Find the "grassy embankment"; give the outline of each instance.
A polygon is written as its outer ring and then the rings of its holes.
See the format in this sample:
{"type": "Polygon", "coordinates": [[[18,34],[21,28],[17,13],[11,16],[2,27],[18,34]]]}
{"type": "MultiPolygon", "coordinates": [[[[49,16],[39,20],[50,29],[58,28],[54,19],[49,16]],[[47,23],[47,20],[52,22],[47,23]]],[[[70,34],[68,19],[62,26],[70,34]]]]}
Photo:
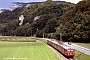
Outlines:
{"type": "Polygon", "coordinates": [[[75,59],[78,60],[90,60],[90,56],[87,55],[81,52],[77,51],[75,51],[75,59]],[[82,54],[81,55],[81,56],[78,55],[82,54]]]}
{"type": "MultiPolygon", "coordinates": [[[[76,53],[75,56],[76,60],[90,60],[90,56],[87,55],[78,51],[74,52],[76,53]],[[80,54],[82,55],[78,57],[79,54],[80,54]]],[[[90,49],[90,43],[74,43],[76,44],[90,49]]]]}
{"type": "Polygon", "coordinates": [[[32,42],[21,42],[22,39],[23,41],[30,40],[36,40],[33,38],[19,37],[13,37],[15,38],[11,37],[13,38],[9,37],[2,37],[4,38],[0,37],[0,41],[1,39],[0,44],[0,60],[61,60],[60,57],[59,57],[49,48],[47,47],[49,46],[47,46],[41,42],[40,41],[32,42]],[[15,42],[13,42],[8,42],[12,40],[15,42]],[[19,42],[16,42],[17,41],[19,40],[19,42]],[[6,41],[7,40],[9,41],[6,41]]]}

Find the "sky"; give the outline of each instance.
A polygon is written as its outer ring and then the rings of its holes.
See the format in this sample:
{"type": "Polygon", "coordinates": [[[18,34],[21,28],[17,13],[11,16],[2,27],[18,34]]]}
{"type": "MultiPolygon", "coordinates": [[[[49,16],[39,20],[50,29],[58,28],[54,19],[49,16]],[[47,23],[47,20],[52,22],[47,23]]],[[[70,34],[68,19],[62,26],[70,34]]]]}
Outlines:
{"type": "MultiPolygon", "coordinates": [[[[26,2],[24,3],[29,2],[42,2],[47,0],[0,0],[0,9],[5,8],[5,9],[9,9],[9,7],[10,7],[12,2],[26,2]]],[[[78,2],[82,0],[52,0],[55,1],[62,1],[71,2],[76,4],[78,2]]]]}

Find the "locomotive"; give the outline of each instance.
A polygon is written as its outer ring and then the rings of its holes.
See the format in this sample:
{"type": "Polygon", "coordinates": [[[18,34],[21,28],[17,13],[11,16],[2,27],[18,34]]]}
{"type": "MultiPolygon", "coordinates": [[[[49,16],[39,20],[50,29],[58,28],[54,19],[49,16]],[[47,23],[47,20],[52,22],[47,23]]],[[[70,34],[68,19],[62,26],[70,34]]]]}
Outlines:
{"type": "Polygon", "coordinates": [[[59,51],[64,55],[68,57],[74,57],[75,53],[75,49],[71,48],[71,47],[59,42],[55,40],[47,40],[47,44],[51,45],[53,47],[59,51]]]}

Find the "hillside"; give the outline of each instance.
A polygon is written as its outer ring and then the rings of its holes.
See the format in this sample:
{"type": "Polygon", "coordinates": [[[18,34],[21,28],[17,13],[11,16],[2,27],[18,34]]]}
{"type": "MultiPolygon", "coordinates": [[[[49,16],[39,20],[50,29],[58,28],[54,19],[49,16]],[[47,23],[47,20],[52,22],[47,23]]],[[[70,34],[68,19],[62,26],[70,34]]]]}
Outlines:
{"type": "Polygon", "coordinates": [[[22,7],[23,8],[18,8],[12,11],[6,11],[0,14],[0,31],[1,35],[9,35],[26,36],[32,36],[36,35],[38,37],[44,37],[42,36],[50,38],[52,34],[52,37],[58,39],[59,41],[60,37],[60,33],[62,33],[63,39],[64,40],[68,41],[81,42],[90,42],[90,36],[89,38],[90,32],[90,6],[89,2],[90,2],[89,0],[85,1],[85,0],[80,2],[76,5],[75,5],[71,3],[67,3],[63,4],[54,2],[47,1],[41,4],[36,4],[30,5],[30,6],[26,8],[22,7]],[[25,19],[24,20],[23,24],[20,27],[19,23],[20,21],[18,19],[21,14],[23,14],[25,19]]]}
{"type": "Polygon", "coordinates": [[[28,6],[30,7],[24,8],[18,8],[12,11],[6,11],[0,14],[0,19],[1,17],[0,22],[0,33],[3,35],[13,35],[24,36],[28,36],[35,35],[35,34],[40,37],[42,37],[43,32],[44,33],[46,34],[50,33],[54,33],[56,31],[55,28],[59,26],[58,21],[64,13],[72,9],[74,5],[70,3],[63,4],[59,3],[58,4],[54,2],[49,2],[47,1],[41,4],[35,4],[28,6]],[[19,26],[19,22],[18,17],[22,14],[23,14],[25,19],[24,20],[23,25],[21,26],[19,26]],[[33,19],[36,17],[39,16],[40,18],[36,20],[33,19]]]}
{"type": "Polygon", "coordinates": [[[90,0],[86,0],[79,2],[75,7],[75,8],[70,11],[69,11],[63,15],[60,21],[58,22],[61,24],[58,29],[59,31],[57,32],[62,32],[64,37],[71,41],[80,42],[90,42],[90,36],[89,38],[90,34],[90,0]]]}

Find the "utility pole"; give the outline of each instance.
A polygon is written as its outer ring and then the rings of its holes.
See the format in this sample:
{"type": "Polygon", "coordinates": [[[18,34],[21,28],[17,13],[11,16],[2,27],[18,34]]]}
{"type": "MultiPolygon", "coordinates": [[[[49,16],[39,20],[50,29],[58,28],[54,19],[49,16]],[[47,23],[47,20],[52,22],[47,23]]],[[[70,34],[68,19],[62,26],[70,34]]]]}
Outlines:
{"type": "Polygon", "coordinates": [[[32,36],[32,29],[31,31],[31,38],[32,36]]]}
{"type": "Polygon", "coordinates": [[[44,37],[44,32],[43,34],[43,39],[44,37]]]}
{"type": "Polygon", "coordinates": [[[62,41],[62,33],[60,33],[60,41],[62,41]]]}
{"type": "Polygon", "coordinates": [[[53,33],[51,33],[51,41],[52,39],[53,35],[52,37],[53,33]]]}

